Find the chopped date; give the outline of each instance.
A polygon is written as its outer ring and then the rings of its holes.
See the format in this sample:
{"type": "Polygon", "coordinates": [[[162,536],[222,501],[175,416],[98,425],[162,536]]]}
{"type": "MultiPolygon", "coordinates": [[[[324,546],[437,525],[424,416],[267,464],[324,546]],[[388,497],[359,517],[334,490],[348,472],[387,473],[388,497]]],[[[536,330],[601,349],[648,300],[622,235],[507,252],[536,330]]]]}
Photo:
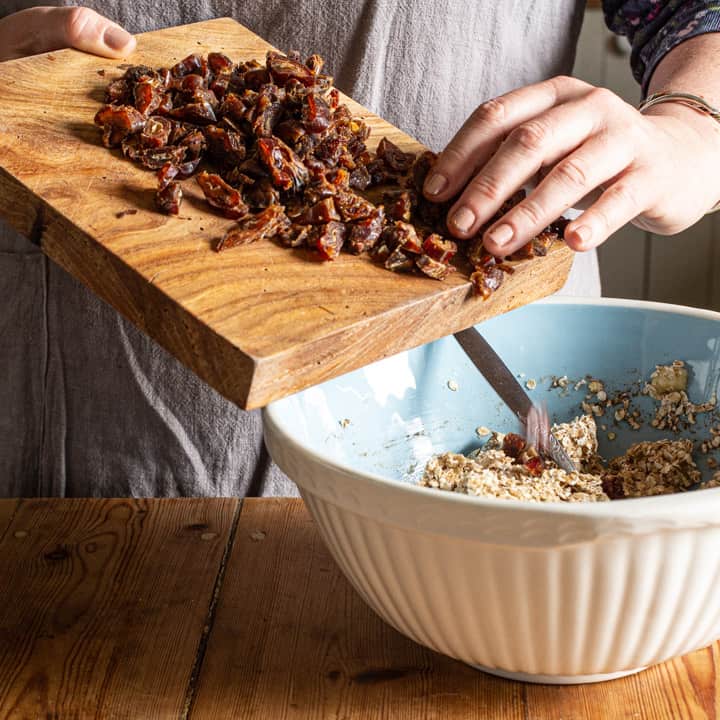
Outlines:
{"type": "Polygon", "coordinates": [[[194,102],[183,105],[170,111],[169,115],[174,118],[188,122],[195,123],[203,125],[217,122],[217,118],[211,104],[206,101],[201,102],[194,102]]]}
{"type": "Polygon", "coordinates": [[[317,54],[313,54],[307,59],[305,64],[311,71],[315,76],[319,75],[322,70],[324,66],[324,60],[321,56],[317,54]]]}
{"type": "Polygon", "coordinates": [[[531,258],[535,256],[533,242],[532,240],[527,243],[519,248],[509,256],[509,260],[522,260],[531,258]]]}
{"type": "Polygon", "coordinates": [[[258,139],[257,143],[259,159],[265,164],[271,174],[274,185],[281,189],[298,191],[307,183],[309,176],[308,170],[297,156],[287,145],[277,138],[263,138],[258,139]]]}
{"type": "Polygon", "coordinates": [[[185,148],[181,147],[162,147],[160,148],[148,148],[137,151],[135,159],[144,167],[151,170],[159,170],[167,163],[171,163],[175,165],[179,165],[183,163],[185,156],[185,148]]]}
{"type": "Polygon", "coordinates": [[[248,210],[248,206],[243,202],[240,192],[225,182],[219,175],[204,171],[197,175],[197,180],[208,202],[214,207],[222,211],[227,217],[234,218],[240,218],[247,214],[248,210]]]}
{"type": "Polygon", "coordinates": [[[494,263],[494,257],[485,250],[482,237],[475,237],[470,243],[467,253],[467,257],[470,263],[473,267],[478,268],[485,266],[489,260],[492,263],[494,263]]]}
{"type": "Polygon", "coordinates": [[[256,90],[265,85],[271,82],[271,76],[267,69],[262,67],[247,70],[244,75],[244,84],[247,89],[256,90]]]}
{"type": "Polygon", "coordinates": [[[313,133],[321,133],[328,129],[331,123],[331,111],[327,102],[319,95],[315,93],[308,93],[305,97],[305,102],[302,109],[302,118],[304,125],[308,132],[313,133]]]}
{"type": "Polygon", "coordinates": [[[198,129],[193,129],[179,141],[178,146],[186,148],[186,156],[192,159],[196,159],[201,157],[207,147],[207,142],[204,134],[198,129]]]}
{"type": "Polygon", "coordinates": [[[345,225],[342,222],[332,221],[324,225],[319,225],[311,239],[311,241],[323,260],[333,260],[338,257],[344,243],[347,230],[345,225]]]}
{"type": "Polygon", "coordinates": [[[272,184],[268,178],[263,177],[243,188],[245,200],[255,209],[263,209],[272,205],[280,204],[280,193],[272,184]]]}
{"type": "Polygon", "coordinates": [[[161,210],[166,213],[176,215],[178,214],[182,198],[182,189],[179,183],[172,181],[157,190],[156,195],[156,203],[161,210]]]}
{"type": "Polygon", "coordinates": [[[384,235],[385,239],[388,244],[401,246],[403,251],[415,254],[420,254],[423,252],[422,241],[413,225],[402,221],[396,221],[387,228],[384,235]]]}
{"type": "Polygon", "coordinates": [[[360,191],[366,190],[371,183],[371,178],[367,168],[365,165],[358,165],[349,175],[349,185],[352,189],[360,191]]]}
{"type": "Polygon", "coordinates": [[[504,278],[504,274],[502,270],[494,265],[486,268],[479,268],[471,274],[470,280],[473,285],[476,294],[487,300],[501,285],[504,278]]]}
{"type": "Polygon", "coordinates": [[[355,254],[360,254],[374,248],[381,236],[383,228],[383,223],[385,218],[384,207],[381,205],[374,209],[373,214],[366,218],[354,222],[350,227],[350,234],[348,242],[350,251],[355,254]]]}
{"type": "Polygon", "coordinates": [[[102,127],[111,129],[113,134],[107,137],[112,140],[114,146],[119,145],[122,140],[129,135],[140,131],[145,127],[146,118],[135,108],[131,106],[119,106],[107,105],[95,114],[94,123],[102,127]]]}
{"type": "Polygon", "coordinates": [[[130,100],[129,87],[127,82],[123,77],[110,82],[105,91],[105,102],[109,104],[117,104],[122,105],[127,104],[130,100]]]}
{"type": "Polygon", "coordinates": [[[247,154],[244,136],[237,132],[214,125],[205,126],[204,133],[204,138],[206,139],[208,151],[212,159],[220,165],[236,166],[244,160],[247,154]]]}
{"type": "Polygon", "coordinates": [[[540,456],[529,457],[524,463],[524,466],[528,469],[531,475],[536,476],[540,476],[545,468],[545,464],[543,460],[540,456]]]}
{"type": "Polygon", "coordinates": [[[502,451],[508,456],[516,460],[519,459],[521,454],[525,451],[527,444],[523,437],[515,433],[506,433],[503,439],[502,451]]]}
{"type": "Polygon", "coordinates": [[[157,174],[158,184],[158,189],[161,190],[165,188],[178,176],[179,172],[178,167],[170,162],[166,162],[160,169],[157,174]]]}
{"type": "Polygon", "coordinates": [[[432,233],[425,238],[422,248],[425,255],[441,263],[449,263],[457,253],[458,247],[456,242],[444,238],[438,234],[432,233]]]}
{"type": "Polygon", "coordinates": [[[414,153],[407,153],[403,151],[396,145],[386,138],[382,138],[377,148],[377,157],[382,160],[387,167],[394,171],[402,173],[407,171],[411,166],[415,159],[414,153]]]}
{"type": "Polygon", "coordinates": [[[233,247],[254,242],[262,239],[271,238],[283,233],[290,226],[290,222],[284,212],[284,208],[279,205],[272,205],[257,214],[246,216],[237,226],[226,233],[214,249],[218,252],[233,247]]]}
{"type": "Polygon", "coordinates": [[[452,266],[439,261],[426,254],[422,254],[417,258],[416,263],[417,267],[427,276],[437,280],[444,280],[451,272],[456,269],[452,266]]]}
{"type": "Polygon", "coordinates": [[[292,119],[293,120],[285,120],[277,124],[274,129],[274,134],[285,142],[291,146],[295,146],[306,133],[305,127],[300,121],[292,119]]]}
{"type": "Polygon", "coordinates": [[[535,256],[545,256],[554,243],[559,239],[559,235],[553,228],[548,228],[539,233],[533,240],[533,248],[535,256]]]}
{"type": "Polygon", "coordinates": [[[198,54],[191,54],[179,62],[170,69],[170,73],[176,78],[191,74],[198,74],[205,77],[207,73],[207,60],[202,56],[198,54]]]}
{"type": "MultiPolygon", "coordinates": [[[[106,147],[120,147],[125,157],[157,173],[156,203],[161,211],[177,215],[182,198],[181,181],[195,174],[209,204],[237,222],[216,246],[218,250],[270,237],[289,247],[309,247],[324,259],[335,259],[341,251],[370,254],[374,261],[394,271],[407,271],[441,280],[465,263],[450,264],[456,256],[472,265],[471,281],[477,293],[487,299],[514,270],[514,266],[484,251],[481,235],[468,242],[451,241],[445,219],[454,199],[435,204],[424,197],[422,187],[438,156],[432,152],[408,153],[387,138],[381,138],[375,151],[368,151],[369,125],[343,104],[321,57],[313,54],[303,62],[300,54],[270,51],[264,64],[256,60],[234,63],[225,53],[191,54],[171,67],[152,68],[142,65],[126,67],[123,75],[106,83],[105,104],[94,116],[106,147]]],[[[547,255],[555,241],[562,239],[567,220],[559,218],[511,256],[511,260],[547,255]]],[[[520,191],[507,200],[489,223],[493,223],[526,196],[520,191]]]]}
{"type": "Polygon", "coordinates": [[[417,197],[406,190],[385,193],[384,200],[387,212],[389,218],[406,222],[410,222],[413,208],[417,201],[417,197]]]}
{"type": "Polygon", "coordinates": [[[437,154],[430,151],[426,151],[419,154],[415,159],[412,166],[410,176],[414,188],[418,193],[422,192],[425,180],[430,170],[434,165],[437,159],[437,154]]]}
{"type": "Polygon", "coordinates": [[[126,83],[135,85],[142,77],[152,77],[156,72],[148,66],[141,65],[137,65],[127,68],[122,78],[126,83]]]}
{"type": "Polygon", "coordinates": [[[217,52],[209,52],[207,60],[208,65],[212,72],[217,74],[232,70],[233,64],[232,60],[225,54],[217,52]]]}
{"type": "Polygon", "coordinates": [[[335,203],[339,211],[343,221],[350,222],[369,217],[373,214],[375,207],[372,203],[353,192],[349,191],[338,191],[335,196],[335,203]]]}
{"type": "Polygon", "coordinates": [[[313,86],[316,82],[316,76],[310,68],[296,60],[274,51],[269,51],[267,57],[267,69],[275,82],[282,87],[290,80],[295,80],[306,86],[313,86]]]}
{"type": "Polygon", "coordinates": [[[331,197],[327,197],[314,205],[306,209],[300,217],[299,221],[304,224],[325,224],[331,221],[340,221],[341,217],[337,210],[335,200],[331,197]]]}
{"type": "Polygon", "coordinates": [[[158,88],[156,83],[150,80],[144,80],[135,85],[134,92],[134,104],[136,109],[144,115],[147,116],[158,109],[162,103],[163,95],[158,88]]]}
{"type": "Polygon", "coordinates": [[[147,121],[140,135],[140,143],[143,147],[150,148],[159,148],[167,145],[173,128],[173,122],[164,117],[152,116],[147,121]]]}
{"type": "Polygon", "coordinates": [[[397,247],[388,255],[384,262],[384,265],[386,269],[397,272],[406,272],[412,270],[415,265],[415,261],[410,255],[403,251],[402,247],[397,247]]]}

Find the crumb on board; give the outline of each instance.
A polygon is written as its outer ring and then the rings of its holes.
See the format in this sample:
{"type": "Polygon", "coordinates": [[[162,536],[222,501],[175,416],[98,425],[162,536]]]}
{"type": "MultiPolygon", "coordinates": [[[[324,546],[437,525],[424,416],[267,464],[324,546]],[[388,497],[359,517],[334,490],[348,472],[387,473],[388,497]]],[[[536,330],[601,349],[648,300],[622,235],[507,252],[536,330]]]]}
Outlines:
{"type": "Polygon", "coordinates": [[[525,384],[526,384],[527,389],[531,390],[535,390],[537,386],[537,382],[535,379],[531,378],[527,380],[525,384]]]}
{"type": "Polygon", "coordinates": [[[491,434],[491,430],[485,426],[480,426],[476,428],[476,433],[479,437],[483,437],[487,436],[491,434]]]}
{"type": "Polygon", "coordinates": [[[120,219],[128,215],[133,215],[137,214],[138,210],[134,208],[130,208],[115,213],[116,219],[120,219]]]}
{"type": "Polygon", "coordinates": [[[447,381],[447,388],[454,392],[458,390],[459,387],[457,382],[456,381],[451,379],[447,381]]]}
{"type": "Polygon", "coordinates": [[[347,418],[345,418],[339,421],[339,425],[343,428],[347,427],[351,424],[351,420],[347,418]]]}

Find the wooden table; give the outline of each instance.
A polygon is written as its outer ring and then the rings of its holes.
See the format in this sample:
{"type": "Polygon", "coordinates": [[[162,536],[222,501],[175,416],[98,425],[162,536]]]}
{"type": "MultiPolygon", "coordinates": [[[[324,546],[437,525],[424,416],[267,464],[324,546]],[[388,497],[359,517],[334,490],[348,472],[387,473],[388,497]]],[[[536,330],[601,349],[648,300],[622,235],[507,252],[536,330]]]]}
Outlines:
{"type": "Polygon", "coordinates": [[[399,718],[409,720],[451,719],[714,718],[719,705],[717,676],[718,644],[631,677],[597,685],[560,687],[529,685],[497,679],[420,647],[388,627],[367,608],[335,567],[301,501],[276,499],[238,501],[234,499],[132,500],[0,500],[0,718],[148,718],[337,719],[399,718]]]}

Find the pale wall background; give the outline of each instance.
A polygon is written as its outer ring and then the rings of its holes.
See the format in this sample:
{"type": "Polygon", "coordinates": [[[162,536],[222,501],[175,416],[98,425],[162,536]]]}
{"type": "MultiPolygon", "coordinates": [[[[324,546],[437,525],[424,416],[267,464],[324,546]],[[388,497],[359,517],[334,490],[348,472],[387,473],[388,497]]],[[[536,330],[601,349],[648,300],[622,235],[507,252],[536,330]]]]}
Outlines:
{"type": "MultiPolygon", "coordinates": [[[[604,296],[645,299],[720,310],[720,212],[705,218],[692,228],[674,237],[657,236],[629,226],[618,232],[603,245],[599,253],[604,296]]],[[[623,38],[618,42],[606,28],[600,10],[589,8],[586,13],[574,73],[577,77],[597,85],[606,86],[628,101],[636,105],[640,95],[639,88],[632,76],[629,66],[629,50],[623,38]]]]}

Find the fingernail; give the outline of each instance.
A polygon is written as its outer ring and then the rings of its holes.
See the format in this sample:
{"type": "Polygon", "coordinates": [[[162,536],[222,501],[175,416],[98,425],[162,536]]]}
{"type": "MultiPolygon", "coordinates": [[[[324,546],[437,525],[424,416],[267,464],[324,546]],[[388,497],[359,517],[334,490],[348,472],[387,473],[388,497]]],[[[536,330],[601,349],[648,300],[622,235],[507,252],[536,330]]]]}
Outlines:
{"type": "Polygon", "coordinates": [[[582,225],[575,229],[573,233],[579,240],[579,244],[582,248],[586,248],[589,244],[591,240],[592,236],[592,231],[590,227],[582,225]]]}
{"type": "Polygon", "coordinates": [[[513,236],[513,230],[511,226],[507,224],[501,224],[488,233],[487,238],[489,240],[496,245],[501,247],[509,243],[513,236]]]}
{"type": "Polygon", "coordinates": [[[463,206],[454,213],[451,219],[452,224],[461,232],[468,232],[476,221],[476,217],[472,210],[465,206],[463,206]]]}
{"type": "Polygon", "coordinates": [[[126,31],[119,27],[109,26],[104,33],[104,42],[111,50],[120,50],[127,46],[133,37],[126,31]]]}
{"type": "Polygon", "coordinates": [[[448,183],[447,178],[443,175],[439,173],[432,173],[427,180],[426,178],[425,187],[425,192],[430,195],[436,195],[444,190],[448,183]]]}

